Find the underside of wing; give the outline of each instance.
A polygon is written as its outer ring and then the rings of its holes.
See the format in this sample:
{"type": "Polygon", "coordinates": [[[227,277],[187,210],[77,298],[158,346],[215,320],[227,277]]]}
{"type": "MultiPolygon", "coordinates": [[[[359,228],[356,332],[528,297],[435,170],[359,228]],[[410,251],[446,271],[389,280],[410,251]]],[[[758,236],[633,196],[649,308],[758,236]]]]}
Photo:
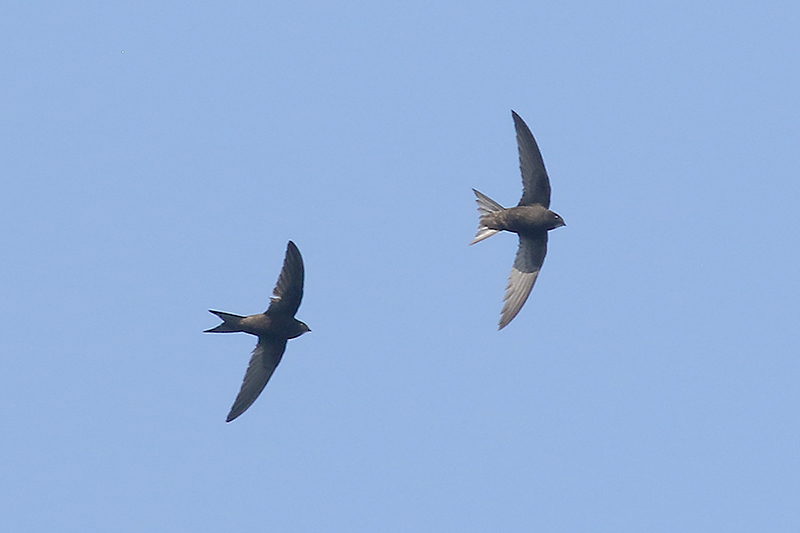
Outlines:
{"type": "Polygon", "coordinates": [[[230,422],[239,416],[250,407],[263,390],[281,359],[286,347],[286,340],[278,341],[259,338],[259,342],[254,350],[239,393],[225,421],[230,422]]]}
{"type": "Polygon", "coordinates": [[[540,236],[532,237],[520,235],[518,252],[510,276],[504,299],[504,305],[501,312],[501,318],[499,324],[499,329],[503,329],[515,318],[525,303],[533,287],[545,258],[547,247],[547,233],[543,232],[540,236]]]}
{"type": "Polygon", "coordinates": [[[528,205],[539,204],[549,209],[551,192],[549,180],[539,148],[529,128],[519,115],[512,111],[515,127],[523,185],[523,195],[518,205],[528,205]]]}
{"type": "Polygon", "coordinates": [[[268,314],[283,314],[294,317],[302,301],[304,278],[304,267],[301,255],[298,248],[293,242],[289,241],[287,247],[284,263],[272,295],[270,305],[266,312],[268,314]]]}

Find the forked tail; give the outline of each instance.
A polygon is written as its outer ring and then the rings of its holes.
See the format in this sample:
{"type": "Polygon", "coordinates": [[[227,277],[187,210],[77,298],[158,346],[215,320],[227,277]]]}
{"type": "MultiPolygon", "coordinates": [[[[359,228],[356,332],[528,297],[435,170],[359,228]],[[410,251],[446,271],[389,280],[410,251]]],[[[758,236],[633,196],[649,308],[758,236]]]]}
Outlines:
{"type": "Polygon", "coordinates": [[[486,239],[499,232],[499,230],[489,228],[484,222],[484,217],[498,211],[502,211],[504,208],[499,204],[487,196],[476,190],[472,189],[476,196],[476,201],[478,205],[478,209],[480,216],[479,227],[476,236],[470,244],[471,245],[486,239]]]}
{"type": "Polygon", "coordinates": [[[216,327],[205,331],[206,332],[225,333],[230,332],[241,332],[240,321],[246,317],[219,311],[210,310],[211,313],[214,314],[224,321],[223,323],[216,327]]]}

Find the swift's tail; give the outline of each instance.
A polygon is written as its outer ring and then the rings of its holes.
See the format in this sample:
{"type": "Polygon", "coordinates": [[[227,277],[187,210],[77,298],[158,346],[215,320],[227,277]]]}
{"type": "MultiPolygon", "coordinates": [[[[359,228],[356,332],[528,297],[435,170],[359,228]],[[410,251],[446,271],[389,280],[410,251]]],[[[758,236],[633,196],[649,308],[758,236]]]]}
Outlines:
{"type": "Polygon", "coordinates": [[[224,321],[217,327],[210,329],[204,331],[207,332],[224,333],[231,332],[239,332],[243,331],[240,326],[240,321],[245,317],[237,315],[219,311],[210,310],[211,313],[214,314],[224,321]]]}
{"type": "Polygon", "coordinates": [[[486,239],[499,232],[499,230],[490,228],[484,224],[484,217],[498,211],[502,211],[504,208],[499,204],[487,196],[476,190],[472,189],[476,196],[476,201],[478,205],[478,209],[480,216],[479,227],[476,236],[470,244],[471,245],[486,239]]]}

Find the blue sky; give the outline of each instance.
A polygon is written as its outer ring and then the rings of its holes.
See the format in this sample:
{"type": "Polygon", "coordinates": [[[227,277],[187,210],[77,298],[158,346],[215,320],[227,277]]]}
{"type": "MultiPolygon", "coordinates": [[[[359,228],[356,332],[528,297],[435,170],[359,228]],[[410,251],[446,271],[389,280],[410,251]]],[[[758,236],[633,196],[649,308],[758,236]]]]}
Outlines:
{"type": "Polygon", "coordinates": [[[798,229],[800,225],[799,7],[793,2],[312,2],[11,2],[0,15],[0,177],[0,298],[4,311],[0,365],[0,529],[7,531],[604,531],[796,531],[800,525],[800,442],[798,229]],[[568,225],[551,233],[548,258],[528,303],[509,328],[495,331],[517,238],[505,233],[469,248],[477,223],[473,186],[505,205],[516,204],[521,193],[511,108],[526,119],[541,147],[553,188],[552,205],[568,225]],[[306,259],[306,294],[298,315],[314,332],[290,342],[285,357],[262,396],[240,419],[225,424],[255,341],[248,335],[202,335],[218,322],[207,309],[253,314],[266,307],[290,238],[306,259]]]}

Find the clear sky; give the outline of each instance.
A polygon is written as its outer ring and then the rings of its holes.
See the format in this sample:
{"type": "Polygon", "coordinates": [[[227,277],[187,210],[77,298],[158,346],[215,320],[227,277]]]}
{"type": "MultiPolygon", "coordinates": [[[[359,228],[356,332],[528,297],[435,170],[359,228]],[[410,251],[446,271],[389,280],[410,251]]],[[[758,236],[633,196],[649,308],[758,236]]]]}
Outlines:
{"type": "Polygon", "coordinates": [[[304,2],[34,2],[10,0],[0,10],[0,300],[4,315],[0,323],[0,531],[558,532],[795,531],[800,529],[800,281],[800,31],[798,2],[513,2],[304,2]],[[504,233],[469,248],[478,221],[473,186],[506,206],[518,202],[521,191],[511,108],[525,119],[539,142],[552,182],[552,206],[568,224],[550,234],[549,254],[528,303],[507,329],[496,329],[517,237],[504,233]],[[283,361],[259,400],[238,420],[225,422],[256,340],[251,336],[202,334],[219,322],[207,309],[249,314],[265,310],[290,238],[297,243],[306,263],[306,294],[298,315],[314,332],[290,342],[283,361]]]}

